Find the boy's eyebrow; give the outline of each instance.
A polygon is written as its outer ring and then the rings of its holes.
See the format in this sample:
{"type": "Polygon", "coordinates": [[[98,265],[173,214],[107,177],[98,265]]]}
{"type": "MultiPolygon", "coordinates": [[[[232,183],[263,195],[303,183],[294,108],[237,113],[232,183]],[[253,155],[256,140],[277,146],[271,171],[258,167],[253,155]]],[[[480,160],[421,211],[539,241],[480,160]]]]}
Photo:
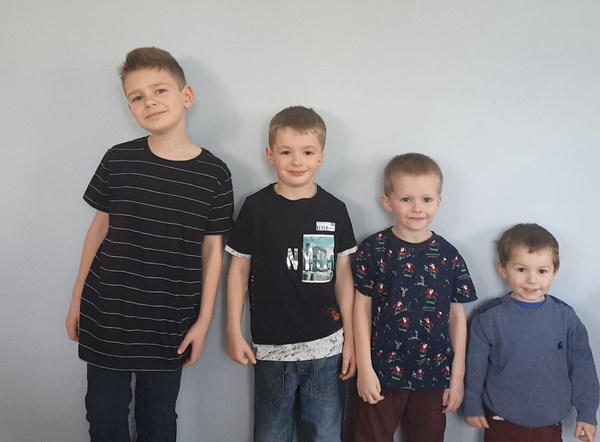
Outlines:
{"type": "MultiPolygon", "coordinates": [[[[159,83],[152,84],[147,87],[151,88],[155,88],[161,86],[168,86],[168,84],[163,82],[159,82],[159,83]]],[[[126,95],[126,97],[128,97],[133,94],[138,93],[141,88],[137,88],[139,89],[135,89],[126,95]]]]}

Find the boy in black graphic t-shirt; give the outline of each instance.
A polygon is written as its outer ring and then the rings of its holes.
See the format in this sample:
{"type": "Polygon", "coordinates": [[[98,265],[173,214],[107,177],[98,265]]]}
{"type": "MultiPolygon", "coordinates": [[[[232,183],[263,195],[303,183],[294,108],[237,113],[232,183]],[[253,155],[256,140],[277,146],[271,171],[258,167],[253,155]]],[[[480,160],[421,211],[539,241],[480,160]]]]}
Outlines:
{"type": "Polygon", "coordinates": [[[255,364],[254,441],[290,441],[294,428],[294,404],[299,396],[300,432],[302,440],[335,442],[340,440],[342,407],[341,389],[338,378],[345,380],[355,375],[352,323],[353,284],[350,267],[350,256],[356,249],[356,242],[345,205],[314,182],[315,173],[324,160],[325,128],[323,120],[311,109],[298,106],[285,109],[274,117],[269,127],[269,146],[266,150],[268,160],[277,172],[278,181],[246,198],[225,250],[233,255],[228,280],[228,314],[229,356],[239,364],[255,364]],[[248,344],[241,331],[241,320],[247,290],[249,294],[253,348],[248,344]]]}
{"type": "Polygon", "coordinates": [[[194,102],[194,92],[186,82],[182,68],[168,52],[155,48],[138,48],[129,53],[120,71],[122,83],[130,111],[140,126],[149,132],[150,136],[113,146],[104,156],[83,197],[97,211],[85,240],[81,263],[66,321],[68,336],[79,343],[79,357],[88,363],[86,406],[92,441],[129,441],[129,406],[132,398],[131,385],[132,373],[136,373],[135,412],[138,440],[167,442],[176,440],[176,420],[175,405],[179,390],[182,367],[192,365],[200,358],[213,314],[223,255],[222,235],[232,227],[233,198],[230,173],[225,164],[211,153],[193,143],[186,134],[186,112],[194,102]]]}

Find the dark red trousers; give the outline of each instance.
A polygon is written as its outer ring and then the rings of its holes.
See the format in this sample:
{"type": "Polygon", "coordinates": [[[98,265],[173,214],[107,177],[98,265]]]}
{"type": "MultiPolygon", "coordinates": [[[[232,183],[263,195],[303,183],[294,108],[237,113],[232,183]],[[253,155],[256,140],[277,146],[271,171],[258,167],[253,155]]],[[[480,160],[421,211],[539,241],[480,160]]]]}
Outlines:
{"type": "Polygon", "coordinates": [[[446,423],[446,417],[442,410],[442,399],[444,390],[426,391],[394,390],[383,390],[382,395],[386,398],[375,404],[371,405],[359,399],[357,401],[350,439],[354,442],[393,442],[395,433],[402,420],[402,432],[408,442],[443,442],[446,423]]]}
{"type": "Polygon", "coordinates": [[[559,423],[550,426],[537,428],[524,427],[506,420],[498,420],[493,418],[493,415],[488,415],[486,418],[490,428],[485,430],[484,442],[562,442],[562,425],[559,423]]]}

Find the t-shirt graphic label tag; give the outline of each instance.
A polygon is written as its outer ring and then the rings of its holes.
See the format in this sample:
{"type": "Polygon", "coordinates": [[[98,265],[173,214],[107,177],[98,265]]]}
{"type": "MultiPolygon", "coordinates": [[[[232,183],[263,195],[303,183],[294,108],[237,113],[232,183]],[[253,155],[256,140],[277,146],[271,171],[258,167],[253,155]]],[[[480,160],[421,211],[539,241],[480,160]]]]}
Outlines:
{"type": "Polygon", "coordinates": [[[319,231],[335,232],[335,222],[316,221],[316,230],[319,231]]]}
{"type": "Polygon", "coordinates": [[[335,243],[333,235],[323,235],[305,234],[303,237],[303,262],[302,281],[309,283],[322,283],[331,281],[333,279],[334,259],[334,247],[335,243]]]}

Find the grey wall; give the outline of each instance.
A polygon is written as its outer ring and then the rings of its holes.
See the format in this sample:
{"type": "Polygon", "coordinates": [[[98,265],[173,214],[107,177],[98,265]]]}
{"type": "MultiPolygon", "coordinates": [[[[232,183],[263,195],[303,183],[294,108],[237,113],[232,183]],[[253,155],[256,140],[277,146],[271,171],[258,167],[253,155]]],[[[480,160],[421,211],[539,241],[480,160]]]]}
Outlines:
{"type": "MultiPolygon", "coordinates": [[[[189,114],[190,136],[222,157],[232,169],[238,207],[245,196],[275,178],[263,157],[268,119],[278,110],[293,103],[313,106],[324,116],[329,128],[326,163],[319,172],[318,182],[347,202],[358,239],[393,222],[378,205],[381,169],[391,156],[408,151],[422,151],[438,159],[446,175],[443,206],[433,227],[454,243],[467,259],[482,301],[505,290],[494,269],[493,241],[504,228],[516,222],[536,221],[550,228],[561,242],[563,265],[552,292],[574,306],[589,329],[593,349],[600,358],[597,237],[593,229],[600,224],[598,193],[600,89],[600,3],[591,1],[518,0],[497,2],[476,0],[436,1],[232,1],[64,1],[2,0],[0,17],[0,125],[1,129],[0,198],[0,441],[84,441],[87,429],[83,404],[85,365],[77,358],[75,345],[67,339],[63,325],[87,227],[94,213],[80,198],[104,151],[114,144],[143,134],[128,113],[115,71],[129,49],[152,44],[169,50],[179,59],[197,93],[197,104],[189,114]]],[[[180,441],[247,441],[251,439],[251,371],[229,361],[225,353],[225,309],[222,295],[202,362],[185,371],[178,409],[180,441]]],[[[480,436],[455,415],[448,417],[448,442],[479,442],[480,436]]],[[[572,441],[573,415],[566,421],[565,438],[572,441]]]]}

